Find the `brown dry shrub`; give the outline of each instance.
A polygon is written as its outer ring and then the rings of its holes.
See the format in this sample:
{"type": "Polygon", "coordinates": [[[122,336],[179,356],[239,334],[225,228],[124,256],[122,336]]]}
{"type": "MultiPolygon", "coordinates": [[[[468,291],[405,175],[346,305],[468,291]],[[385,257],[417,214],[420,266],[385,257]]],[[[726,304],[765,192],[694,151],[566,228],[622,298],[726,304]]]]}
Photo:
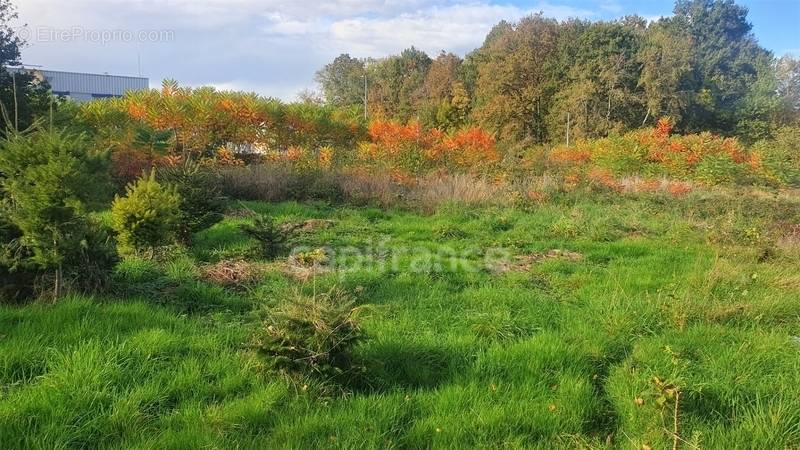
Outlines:
{"type": "Polygon", "coordinates": [[[420,179],[416,186],[414,186],[409,194],[409,204],[418,205],[423,211],[432,212],[442,205],[452,203],[468,206],[479,206],[508,205],[514,203],[514,196],[506,184],[494,184],[484,179],[466,175],[457,174],[455,175],[430,176],[420,179]]]}
{"type": "Polygon", "coordinates": [[[404,184],[397,181],[389,172],[354,170],[344,172],[322,171],[311,173],[300,173],[277,163],[244,167],[224,168],[220,170],[222,188],[227,197],[274,202],[287,200],[324,199],[335,201],[343,201],[358,205],[374,204],[385,208],[399,206],[417,209],[427,212],[434,211],[443,204],[452,203],[470,206],[506,205],[514,202],[515,197],[509,185],[465,174],[432,174],[404,184]]]}
{"type": "Polygon", "coordinates": [[[277,164],[273,165],[262,164],[243,167],[229,167],[219,169],[221,188],[226,195],[232,198],[267,201],[272,202],[285,200],[290,189],[292,173],[289,167],[277,164]]]}
{"type": "Polygon", "coordinates": [[[377,204],[382,207],[390,207],[395,205],[401,201],[407,193],[408,189],[395,181],[389,173],[369,173],[361,171],[354,171],[346,173],[342,178],[342,190],[346,200],[357,205],[377,204]]]}
{"type": "Polygon", "coordinates": [[[212,283],[228,286],[239,286],[248,284],[256,280],[264,271],[265,267],[260,264],[256,264],[241,260],[224,260],[214,264],[201,268],[201,275],[203,279],[212,283]]]}

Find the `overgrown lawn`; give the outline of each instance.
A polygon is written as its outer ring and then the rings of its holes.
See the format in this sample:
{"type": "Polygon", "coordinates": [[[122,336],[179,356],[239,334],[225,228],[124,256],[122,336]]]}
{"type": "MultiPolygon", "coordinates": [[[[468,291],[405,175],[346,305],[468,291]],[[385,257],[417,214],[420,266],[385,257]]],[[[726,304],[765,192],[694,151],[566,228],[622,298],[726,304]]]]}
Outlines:
{"type": "Polygon", "coordinates": [[[404,211],[294,203],[233,205],[236,213],[196,236],[191,247],[153,260],[129,259],[117,266],[112,293],[104,298],[73,297],[51,304],[44,302],[0,308],[0,448],[575,448],[671,448],[677,438],[680,448],[794,448],[800,444],[800,253],[796,244],[774,235],[782,222],[797,222],[797,200],[732,201],[722,208],[713,199],[694,194],[686,199],[608,197],[561,199],[532,208],[442,208],[431,216],[404,211]],[[363,371],[332,390],[311,379],[301,383],[271,372],[249,342],[262,316],[298,290],[309,294],[334,287],[346,289],[365,310],[365,339],[354,351],[363,371]],[[295,245],[335,251],[335,270],[320,270],[313,281],[293,279],[282,268],[283,261],[259,261],[238,225],[252,220],[242,208],[273,215],[278,223],[329,218],[333,226],[301,232],[295,245]],[[259,266],[254,279],[233,286],[203,276],[207,267],[222,261],[243,261],[259,266]],[[446,258],[420,261],[423,250],[460,254],[467,262],[451,269],[446,258]],[[504,249],[508,262],[485,266],[486,249],[504,249]]]}

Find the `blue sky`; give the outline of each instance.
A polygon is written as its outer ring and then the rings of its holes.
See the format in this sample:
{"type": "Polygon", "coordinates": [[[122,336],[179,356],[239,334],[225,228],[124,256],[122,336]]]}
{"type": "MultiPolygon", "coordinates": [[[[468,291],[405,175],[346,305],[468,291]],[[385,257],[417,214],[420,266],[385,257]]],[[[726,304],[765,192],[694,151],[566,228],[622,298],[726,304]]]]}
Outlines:
{"type": "MultiPolygon", "coordinates": [[[[737,4],[745,6],[749,9],[748,19],[753,25],[754,33],[762,45],[779,55],[790,53],[800,54],[800,0],[736,0],[737,4]]],[[[581,0],[566,0],[557,3],[580,9],[592,10],[602,19],[612,19],[620,16],[634,13],[647,17],[654,17],[671,15],[674,3],[670,1],[657,1],[613,0],[603,1],[581,0]]],[[[514,1],[510,3],[522,6],[536,4],[528,1],[514,1]]]]}
{"type": "MultiPolygon", "coordinates": [[[[246,90],[291,101],[300,90],[314,88],[314,72],[337,55],[346,52],[357,57],[376,57],[394,53],[413,45],[434,56],[442,49],[462,54],[480,45],[490,27],[502,19],[513,20],[540,10],[547,16],[562,19],[577,17],[594,20],[611,19],[635,13],[650,19],[672,14],[672,1],[595,0],[328,0],[324,1],[280,0],[70,0],[68,9],[64,7],[64,0],[16,0],[20,16],[18,32],[30,43],[23,51],[23,63],[59,70],[135,75],[140,71],[155,86],[164,78],[173,78],[185,85],[212,85],[224,89],[246,90]]],[[[738,0],[750,9],[749,19],[760,42],[778,55],[790,52],[800,56],[800,0],[738,0]]]]}

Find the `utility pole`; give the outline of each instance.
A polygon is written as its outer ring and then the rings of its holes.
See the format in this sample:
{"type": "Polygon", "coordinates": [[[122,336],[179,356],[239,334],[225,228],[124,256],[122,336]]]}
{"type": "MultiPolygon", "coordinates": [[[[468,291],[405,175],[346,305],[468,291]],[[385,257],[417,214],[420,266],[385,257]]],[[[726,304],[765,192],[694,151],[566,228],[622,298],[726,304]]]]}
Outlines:
{"type": "Polygon", "coordinates": [[[18,108],[19,110],[18,102],[16,80],[16,72],[11,70],[12,82],[12,87],[14,107],[14,131],[19,131],[18,108]]]}
{"type": "Polygon", "coordinates": [[[368,119],[368,84],[366,71],[365,70],[364,77],[364,117],[365,123],[368,119]]]}
{"type": "Polygon", "coordinates": [[[567,118],[566,137],[566,146],[569,147],[570,145],[570,123],[571,119],[569,111],[567,114],[567,118]]]}

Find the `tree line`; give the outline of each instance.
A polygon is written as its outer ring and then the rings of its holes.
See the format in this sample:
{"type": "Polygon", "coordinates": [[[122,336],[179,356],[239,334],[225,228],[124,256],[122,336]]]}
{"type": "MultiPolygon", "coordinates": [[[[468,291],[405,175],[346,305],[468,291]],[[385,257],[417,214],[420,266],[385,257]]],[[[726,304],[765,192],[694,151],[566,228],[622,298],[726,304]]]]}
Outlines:
{"type": "Polygon", "coordinates": [[[563,142],[568,131],[574,139],[603,137],[645,126],[652,127],[660,117],[670,117],[679,133],[706,131],[728,136],[736,135],[748,142],[769,137],[776,128],[797,122],[800,115],[800,60],[787,55],[779,58],[758,44],[747,18],[747,9],[731,0],[677,0],[672,16],[650,22],[639,16],[628,16],[617,20],[594,22],[576,19],[561,21],[534,14],[515,22],[502,21],[493,27],[480,47],[463,57],[444,51],[434,58],[413,47],[388,57],[359,59],[343,53],[321,69],[316,76],[326,103],[338,107],[365,107],[371,118],[421,122],[424,126],[449,131],[474,123],[504,141],[563,142]]]}

